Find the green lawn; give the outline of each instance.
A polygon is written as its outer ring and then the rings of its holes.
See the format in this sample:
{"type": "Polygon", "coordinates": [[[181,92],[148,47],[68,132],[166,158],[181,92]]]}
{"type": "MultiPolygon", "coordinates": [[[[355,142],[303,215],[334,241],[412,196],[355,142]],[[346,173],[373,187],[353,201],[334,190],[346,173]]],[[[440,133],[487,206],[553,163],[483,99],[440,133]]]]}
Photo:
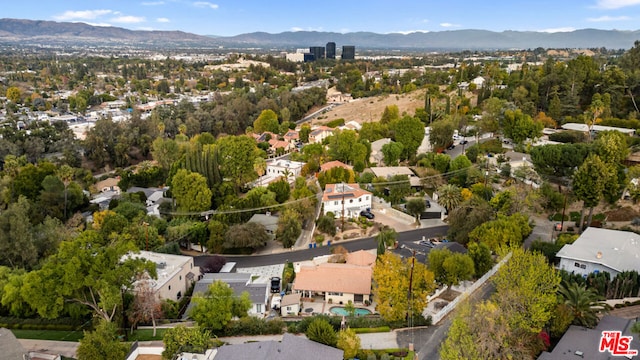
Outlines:
{"type": "Polygon", "coordinates": [[[80,340],[83,336],[83,331],[71,331],[49,330],[32,330],[16,329],[11,330],[17,338],[22,339],[52,340],[61,341],[72,341],[76,342],[80,340]]]}
{"type": "MultiPolygon", "coordinates": [[[[22,339],[52,340],[61,341],[72,341],[76,342],[83,338],[83,331],[69,331],[47,330],[34,330],[12,329],[12,331],[17,338],[22,339]]],[[[137,330],[131,335],[129,335],[128,341],[148,341],[157,340],[161,341],[164,333],[166,329],[157,329],[157,337],[152,337],[153,331],[152,329],[144,329],[142,330],[137,330]]]]}

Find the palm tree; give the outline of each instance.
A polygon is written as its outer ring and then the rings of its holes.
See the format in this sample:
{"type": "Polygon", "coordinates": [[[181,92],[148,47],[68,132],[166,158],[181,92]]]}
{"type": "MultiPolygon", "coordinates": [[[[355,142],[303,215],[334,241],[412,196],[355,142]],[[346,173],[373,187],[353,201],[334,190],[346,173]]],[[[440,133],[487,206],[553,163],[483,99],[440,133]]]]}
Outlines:
{"type": "Polygon", "coordinates": [[[558,291],[564,300],[564,304],[568,306],[573,313],[574,318],[573,322],[574,324],[592,328],[596,326],[598,322],[598,313],[609,311],[609,306],[605,303],[601,301],[601,297],[591,288],[587,289],[585,285],[580,285],[576,283],[567,284],[563,282],[558,291]]]}
{"type": "Polygon", "coordinates": [[[437,202],[447,210],[447,213],[459,206],[463,199],[462,197],[461,190],[458,186],[451,184],[447,184],[440,186],[437,190],[438,198],[437,202]]]}

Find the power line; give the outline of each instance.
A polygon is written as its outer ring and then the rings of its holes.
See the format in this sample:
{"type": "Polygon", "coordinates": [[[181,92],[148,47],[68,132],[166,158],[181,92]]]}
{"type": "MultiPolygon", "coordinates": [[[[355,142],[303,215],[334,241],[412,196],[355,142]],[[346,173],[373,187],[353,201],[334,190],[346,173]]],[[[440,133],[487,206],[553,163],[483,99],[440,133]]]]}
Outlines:
{"type": "MultiPolygon", "coordinates": [[[[254,208],[235,209],[229,210],[210,210],[198,212],[186,212],[164,211],[159,212],[164,215],[181,216],[205,216],[231,214],[259,211],[264,210],[281,207],[301,202],[308,199],[317,198],[319,194],[315,194],[307,197],[290,201],[280,204],[265,206],[254,208]]],[[[465,168],[439,174],[422,177],[418,178],[420,181],[453,175],[469,170],[471,168],[478,168],[478,164],[472,164],[472,166],[465,168]]],[[[409,183],[410,179],[398,180],[382,182],[368,183],[360,183],[363,185],[375,187],[376,186],[384,186],[389,185],[409,183]]]]}

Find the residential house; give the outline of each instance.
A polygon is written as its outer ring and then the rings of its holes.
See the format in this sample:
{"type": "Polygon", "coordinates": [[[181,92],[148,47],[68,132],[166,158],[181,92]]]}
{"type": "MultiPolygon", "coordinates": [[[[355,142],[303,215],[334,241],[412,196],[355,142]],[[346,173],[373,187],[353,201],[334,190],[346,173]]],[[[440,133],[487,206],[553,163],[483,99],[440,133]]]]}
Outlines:
{"type": "Polygon", "coordinates": [[[279,217],[275,215],[272,215],[269,213],[265,214],[254,214],[248,222],[258,223],[264,226],[268,235],[272,238],[275,238],[275,234],[277,230],[278,226],[278,221],[279,217]]]}
{"type": "Polygon", "coordinates": [[[349,184],[340,183],[342,184],[327,184],[324,191],[322,200],[323,204],[323,214],[332,213],[338,218],[342,217],[351,218],[358,217],[361,211],[371,208],[373,194],[368,191],[361,189],[357,183],[349,184]]]}
{"type": "Polygon", "coordinates": [[[341,167],[349,170],[353,170],[353,167],[342,162],[337,160],[335,160],[322,164],[320,167],[320,172],[326,171],[331,169],[335,167],[341,167]]]}
{"type": "Polygon", "coordinates": [[[477,89],[482,89],[486,81],[482,76],[478,76],[472,80],[471,79],[471,83],[476,85],[477,89]]]}
{"type": "MultiPolygon", "coordinates": [[[[601,341],[604,332],[620,332],[622,336],[629,336],[633,338],[628,345],[628,350],[640,350],[640,342],[636,333],[632,333],[631,328],[636,321],[608,315],[605,315],[599,322],[597,326],[593,329],[572,325],[569,328],[551,352],[542,352],[537,360],[555,360],[576,359],[605,360],[617,358],[626,359],[637,359],[637,356],[616,355],[606,349],[601,348],[601,341]]],[[[618,343],[611,342],[615,349],[619,349],[616,347],[618,343]]]]}
{"type": "Polygon", "coordinates": [[[284,141],[286,141],[294,145],[299,141],[299,135],[298,131],[294,130],[288,130],[287,133],[285,133],[283,137],[284,141]]]}
{"type": "Polygon", "coordinates": [[[640,235],[632,232],[588,227],[573,244],[565,244],[556,256],[560,259],[559,268],[569,272],[578,274],[586,277],[589,273],[608,272],[612,278],[624,271],[640,271],[640,235]]]}
{"type": "Polygon", "coordinates": [[[343,130],[350,130],[361,131],[359,130],[363,127],[357,122],[352,120],[347,122],[343,125],[338,127],[338,129],[343,130]]]}
{"type": "Polygon", "coordinates": [[[588,124],[575,123],[566,123],[561,126],[562,129],[568,130],[572,130],[586,132],[590,131],[594,133],[605,131],[618,131],[624,134],[631,136],[635,135],[635,129],[623,128],[607,126],[597,125],[592,125],[590,128],[588,124]]]}
{"type": "MultiPolygon", "coordinates": [[[[253,283],[253,274],[245,273],[206,273],[196,284],[193,291],[193,295],[200,294],[204,294],[208,289],[210,285],[217,281],[221,281],[229,285],[233,290],[235,296],[240,296],[244,292],[248,292],[252,305],[248,312],[249,315],[261,317],[265,316],[269,311],[268,305],[269,287],[267,283],[253,283]]],[[[194,305],[192,301],[185,312],[186,318],[194,305]]]]}
{"type": "Polygon", "coordinates": [[[282,153],[286,153],[291,152],[294,148],[295,150],[295,145],[292,143],[284,140],[280,140],[277,138],[273,138],[268,141],[268,142],[270,146],[270,151],[274,154],[278,154],[278,149],[282,149],[282,153]]]}
{"type": "Polygon", "coordinates": [[[377,177],[389,179],[396,175],[407,175],[411,187],[417,189],[422,189],[422,183],[420,179],[409,167],[404,166],[400,166],[390,167],[382,166],[380,167],[373,167],[365,169],[364,172],[368,172],[372,173],[377,177]]]}
{"type": "Polygon", "coordinates": [[[296,275],[292,288],[295,293],[300,293],[305,297],[313,297],[319,295],[323,297],[325,302],[330,302],[334,304],[346,304],[350,301],[355,304],[363,304],[371,301],[372,266],[366,266],[348,263],[344,264],[336,263],[323,263],[316,265],[301,265],[296,275]]]}
{"type": "Polygon", "coordinates": [[[392,142],[391,138],[384,138],[375,141],[371,143],[371,150],[369,162],[372,164],[380,165],[383,164],[384,156],[381,150],[383,146],[392,142]]]}
{"type": "Polygon", "coordinates": [[[285,333],[281,342],[276,341],[248,342],[243,344],[229,345],[225,345],[219,347],[214,360],[225,360],[229,359],[238,360],[270,359],[285,360],[297,360],[301,359],[310,360],[342,360],[344,353],[342,350],[307,339],[304,337],[294,335],[289,333],[285,333]]]}
{"type": "Polygon", "coordinates": [[[146,198],[145,202],[147,209],[147,214],[150,215],[159,217],[160,215],[159,207],[161,203],[169,201],[173,201],[169,198],[166,198],[164,195],[168,188],[169,187],[161,188],[150,188],[136,187],[132,187],[127,189],[127,193],[136,193],[140,192],[144,194],[146,198]]]}
{"type": "Polygon", "coordinates": [[[294,161],[281,159],[276,159],[278,160],[268,161],[266,169],[265,180],[270,180],[267,184],[280,178],[281,177],[285,177],[289,183],[294,182],[296,177],[300,176],[303,167],[306,163],[294,161]]]}
{"type": "Polygon", "coordinates": [[[119,195],[121,191],[120,186],[119,188],[118,184],[120,180],[120,177],[112,177],[99,181],[95,184],[95,187],[99,192],[104,193],[111,191],[119,195]]]}
{"type": "Polygon", "coordinates": [[[293,294],[288,294],[283,296],[281,300],[280,306],[280,310],[281,316],[296,316],[300,313],[302,305],[301,298],[301,293],[295,293],[293,294]]]}
{"type": "Polygon", "coordinates": [[[417,153],[419,154],[424,153],[431,152],[433,147],[430,141],[430,127],[424,127],[425,131],[424,136],[419,147],[418,146],[417,153]]]}
{"type": "Polygon", "coordinates": [[[321,126],[312,130],[309,134],[309,143],[322,143],[324,139],[328,138],[328,137],[333,135],[333,133],[334,129],[326,126],[321,126]]]}
{"type": "Polygon", "coordinates": [[[200,273],[199,267],[195,266],[193,257],[178,255],[159,253],[148,251],[141,251],[138,253],[133,253],[125,256],[133,258],[139,258],[153,262],[156,265],[157,279],[150,279],[156,296],[161,299],[168,299],[173,301],[177,301],[181,299],[194,282],[198,280],[200,273]]]}

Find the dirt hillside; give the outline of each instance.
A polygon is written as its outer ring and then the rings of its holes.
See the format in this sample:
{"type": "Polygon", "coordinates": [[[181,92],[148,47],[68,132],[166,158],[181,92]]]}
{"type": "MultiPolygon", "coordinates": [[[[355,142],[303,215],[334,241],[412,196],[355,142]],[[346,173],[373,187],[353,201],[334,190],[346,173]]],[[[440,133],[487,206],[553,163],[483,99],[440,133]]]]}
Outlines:
{"type": "Polygon", "coordinates": [[[412,115],[415,113],[415,108],[424,107],[424,103],[425,89],[414,91],[410,93],[398,95],[384,95],[372,97],[356,99],[348,103],[336,107],[322,115],[312,121],[312,124],[323,124],[334,119],[343,118],[347,122],[352,120],[359,123],[379,121],[386,106],[394,104],[398,106],[401,116],[403,112],[412,115]]]}

